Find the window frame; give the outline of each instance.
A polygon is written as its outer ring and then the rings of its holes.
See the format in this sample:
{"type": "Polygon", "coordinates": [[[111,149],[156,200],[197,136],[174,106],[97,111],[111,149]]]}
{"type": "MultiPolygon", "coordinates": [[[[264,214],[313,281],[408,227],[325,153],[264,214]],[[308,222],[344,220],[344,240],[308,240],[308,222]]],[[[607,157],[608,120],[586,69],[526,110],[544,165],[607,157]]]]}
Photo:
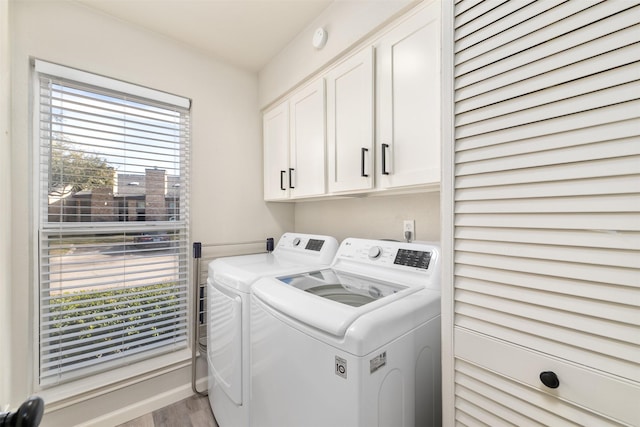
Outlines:
{"type": "MultiPolygon", "coordinates": [[[[179,265],[184,260],[184,267],[179,269],[179,274],[186,273],[186,345],[181,349],[149,356],[149,351],[125,358],[129,363],[123,364],[116,361],[97,365],[95,374],[74,378],[59,384],[44,385],[40,384],[40,366],[41,360],[40,343],[41,265],[41,247],[45,233],[53,233],[52,228],[45,229],[49,219],[43,217],[44,208],[42,186],[49,179],[41,175],[41,163],[42,147],[40,133],[40,74],[46,74],[112,91],[126,93],[152,101],[171,104],[187,110],[187,116],[191,115],[189,99],[114,79],[43,61],[32,59],[30,68],[32,129],[30,137],[32,161],[32,193],[30,214],[32,221],[32,268],[31,329],[30,350],[32,370],[30,376],[33,389],[50,403],[65,400],[65,405],[86,399],[89,391],[100,394],[144,380],[189,365],[191,357],[190,343],[193,337],[190,319],[192,315],[192,290],[190,285],[193,274],[189,254],[190,230],[189,199],[190,160],[189,155],[191,143],[190,122],[186,125],[187,137],[184,147],[180,149],[180,170],[185,184],[179,197],[180,222],[184,232],[184,243],[187,255],[176,254],[179,265]]],[[[103,224],[80,222],[60,225],[67,226],[75,231],[114,232],[149,231],[167,226],[175,227],[175,221],[150,221],[145,224],[117,220],[103,224]]]]}

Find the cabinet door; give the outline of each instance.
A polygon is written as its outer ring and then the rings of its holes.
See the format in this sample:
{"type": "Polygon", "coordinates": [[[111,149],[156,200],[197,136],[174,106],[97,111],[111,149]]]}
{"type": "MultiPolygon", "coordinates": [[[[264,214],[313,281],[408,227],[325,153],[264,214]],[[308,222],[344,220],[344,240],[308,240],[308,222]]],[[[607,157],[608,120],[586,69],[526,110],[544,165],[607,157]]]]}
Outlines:
{"type": "Polygon", "coordinates": [[[379,186],[385,188],[435,183],[440,182],[440,37],[440,3],[436,2],[419,11],[388,33],[380,40],[377,52],[378,117],[379,133],[377,142],[379,186]]]}
{"type": "Polygon", "coordinates": [[[373,47],[364,50],[349,58],[327,73],[327,118],[328,186],[330,192],[350,192],[371,189],[373,184],[373,52],[373,47]]]}
{"type": "Polygon", "coordinates": [[[289,183],[288,179],[289,155],[289,105],[287,100],[266,112],[263,116],[264,180],[264,200],[280,200],[289,198],[289,183]]]}
{"type": "Polygon", "coordinates": [[[324,79],[320,79],[296,93],[290,98],[290,127],[291,131],[290,160],[288,175],[291,198],[297,198],[325,194],[325,84],[324,79]]]}

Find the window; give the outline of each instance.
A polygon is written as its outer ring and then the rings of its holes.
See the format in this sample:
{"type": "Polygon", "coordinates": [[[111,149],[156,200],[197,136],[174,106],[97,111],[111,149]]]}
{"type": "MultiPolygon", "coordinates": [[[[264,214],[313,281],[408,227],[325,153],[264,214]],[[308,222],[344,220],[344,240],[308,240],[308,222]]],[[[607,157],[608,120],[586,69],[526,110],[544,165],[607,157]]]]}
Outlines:
{"type": "Polygon", "coordinates": [[[182,98],[36,60],[38,149],[39,191],[38,233],[39,289],[39,384],[44,388],[177,350],[187,347],[188,249],[188,225],[189,101],[182,98]]]}

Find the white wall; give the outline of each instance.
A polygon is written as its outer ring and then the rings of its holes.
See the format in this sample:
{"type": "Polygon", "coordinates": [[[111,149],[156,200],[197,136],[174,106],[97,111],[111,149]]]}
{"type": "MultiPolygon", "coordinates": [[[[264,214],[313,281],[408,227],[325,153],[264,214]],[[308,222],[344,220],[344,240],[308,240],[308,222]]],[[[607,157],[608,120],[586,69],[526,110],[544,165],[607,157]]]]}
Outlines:
{"type": "MultiPolygon", "coordinates": [[[[262,200],[262,161],[261,124],[257,98],[257,75],[220,63],[167,38],[139,29],[73,2],[56,0],[40,1],[11,0],[12,46],[12,102],[11,177],[12,247],[11,269],[11,328],[13,332],[11,370],[14,375],[10,397],[13,404],[19,403],[32,392],[30,329],[36,321],[31,304],[35,279],[31,257],[35,240],[30,219],[33,175],[31,141],[29,59],[34,57],[192,98],[191,205],[192,239],[208,243],[243,241],[279,235],[293,228],[293,208],[290,204],[266,205],[262,200]]],[[[145,412],[190,394],[190,370],[188,365],[156,378],[46,414],[42,425],[68,426],[102,416],[101,426],[127,420],[126,405],[131,405],[129,415],[145,412]],[[108,419],[112,410],[117,412],[117,418],[108,419]]],[[[3,172],[7,169],[6,145],[3,138],[1,160],[3,172]]],[[[7,267],[6,259],[0,259],[1,267],[7,267]]],[[[3,219],[0,223],[5,230],[8,222],[3,219]]],[[[2,179],[3,190],[7,180],[2,179]]]]}
{"type": "Polygon", "coordinates": [[[11,231],[11,194],[10,155],[11,151],[10,142],[10,64],[9,37],[9,3],[5,0],[0,0],[0,335],[3,339],[4,344],[0,352],[0,411],[5,410],[10,401],[9,392],[11,365],[11,335],[10,315],[11,277],[10,273],[11,245],[10,235],[11,231]]]}
{"type": "Polygon", "coordinates": [[[440,207],[439,192],[406,195],[380,196],[361,198],[354,198],[300,203],[296,205],[295,222],[296,231],[331,235],[340,241],[347,237],[403,240],[402,226],[405,219],[415,219],[415,240],[440,241],[440,207]]]}
{"type": "Polygon", "coordinates": [[[352,46],[395,16],[419,2],[421,0],[381,0],[367,1],[336,1],[329,5],[325,11],[294,39],[259,72],[259,105],[263,108],[313,74],[322,67],[342,54],[352,46]],[[328,33],[328,38],[326,46],[320,50],[315,49],[311,43],[314,31],[319,27],[323,27],[328,33]]]}

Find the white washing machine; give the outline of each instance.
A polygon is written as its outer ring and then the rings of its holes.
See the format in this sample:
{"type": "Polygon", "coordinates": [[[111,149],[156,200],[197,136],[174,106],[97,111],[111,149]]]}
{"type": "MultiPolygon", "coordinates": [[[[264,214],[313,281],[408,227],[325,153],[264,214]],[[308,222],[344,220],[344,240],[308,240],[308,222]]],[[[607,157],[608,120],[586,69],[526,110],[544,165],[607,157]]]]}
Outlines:
{"type": "Polygon", "coordinates": [[[440,254],[438,245],[356,239],[350,238],[342,243],[330,268],[260,279],[253,285],[251,300],[251,422],[254,427],[310,427],[441,426],[440,313],[440,254]]]}
{"type": "Polygon", "coordinates": [[[250,293],[252,284],[261,277],[269,275],[290,274],[328,266],[332,261],[339,244],[333,237],[291,233],[285,233],[279,240],[272,253],[259,254],[219,258],[210,263],[208,269],[207,289],[208,311],[207,351],[209,390],[209,400],[218,424],[222,427],[245,427],[250,425],[249,416],[249,367],[250,293]]]}

